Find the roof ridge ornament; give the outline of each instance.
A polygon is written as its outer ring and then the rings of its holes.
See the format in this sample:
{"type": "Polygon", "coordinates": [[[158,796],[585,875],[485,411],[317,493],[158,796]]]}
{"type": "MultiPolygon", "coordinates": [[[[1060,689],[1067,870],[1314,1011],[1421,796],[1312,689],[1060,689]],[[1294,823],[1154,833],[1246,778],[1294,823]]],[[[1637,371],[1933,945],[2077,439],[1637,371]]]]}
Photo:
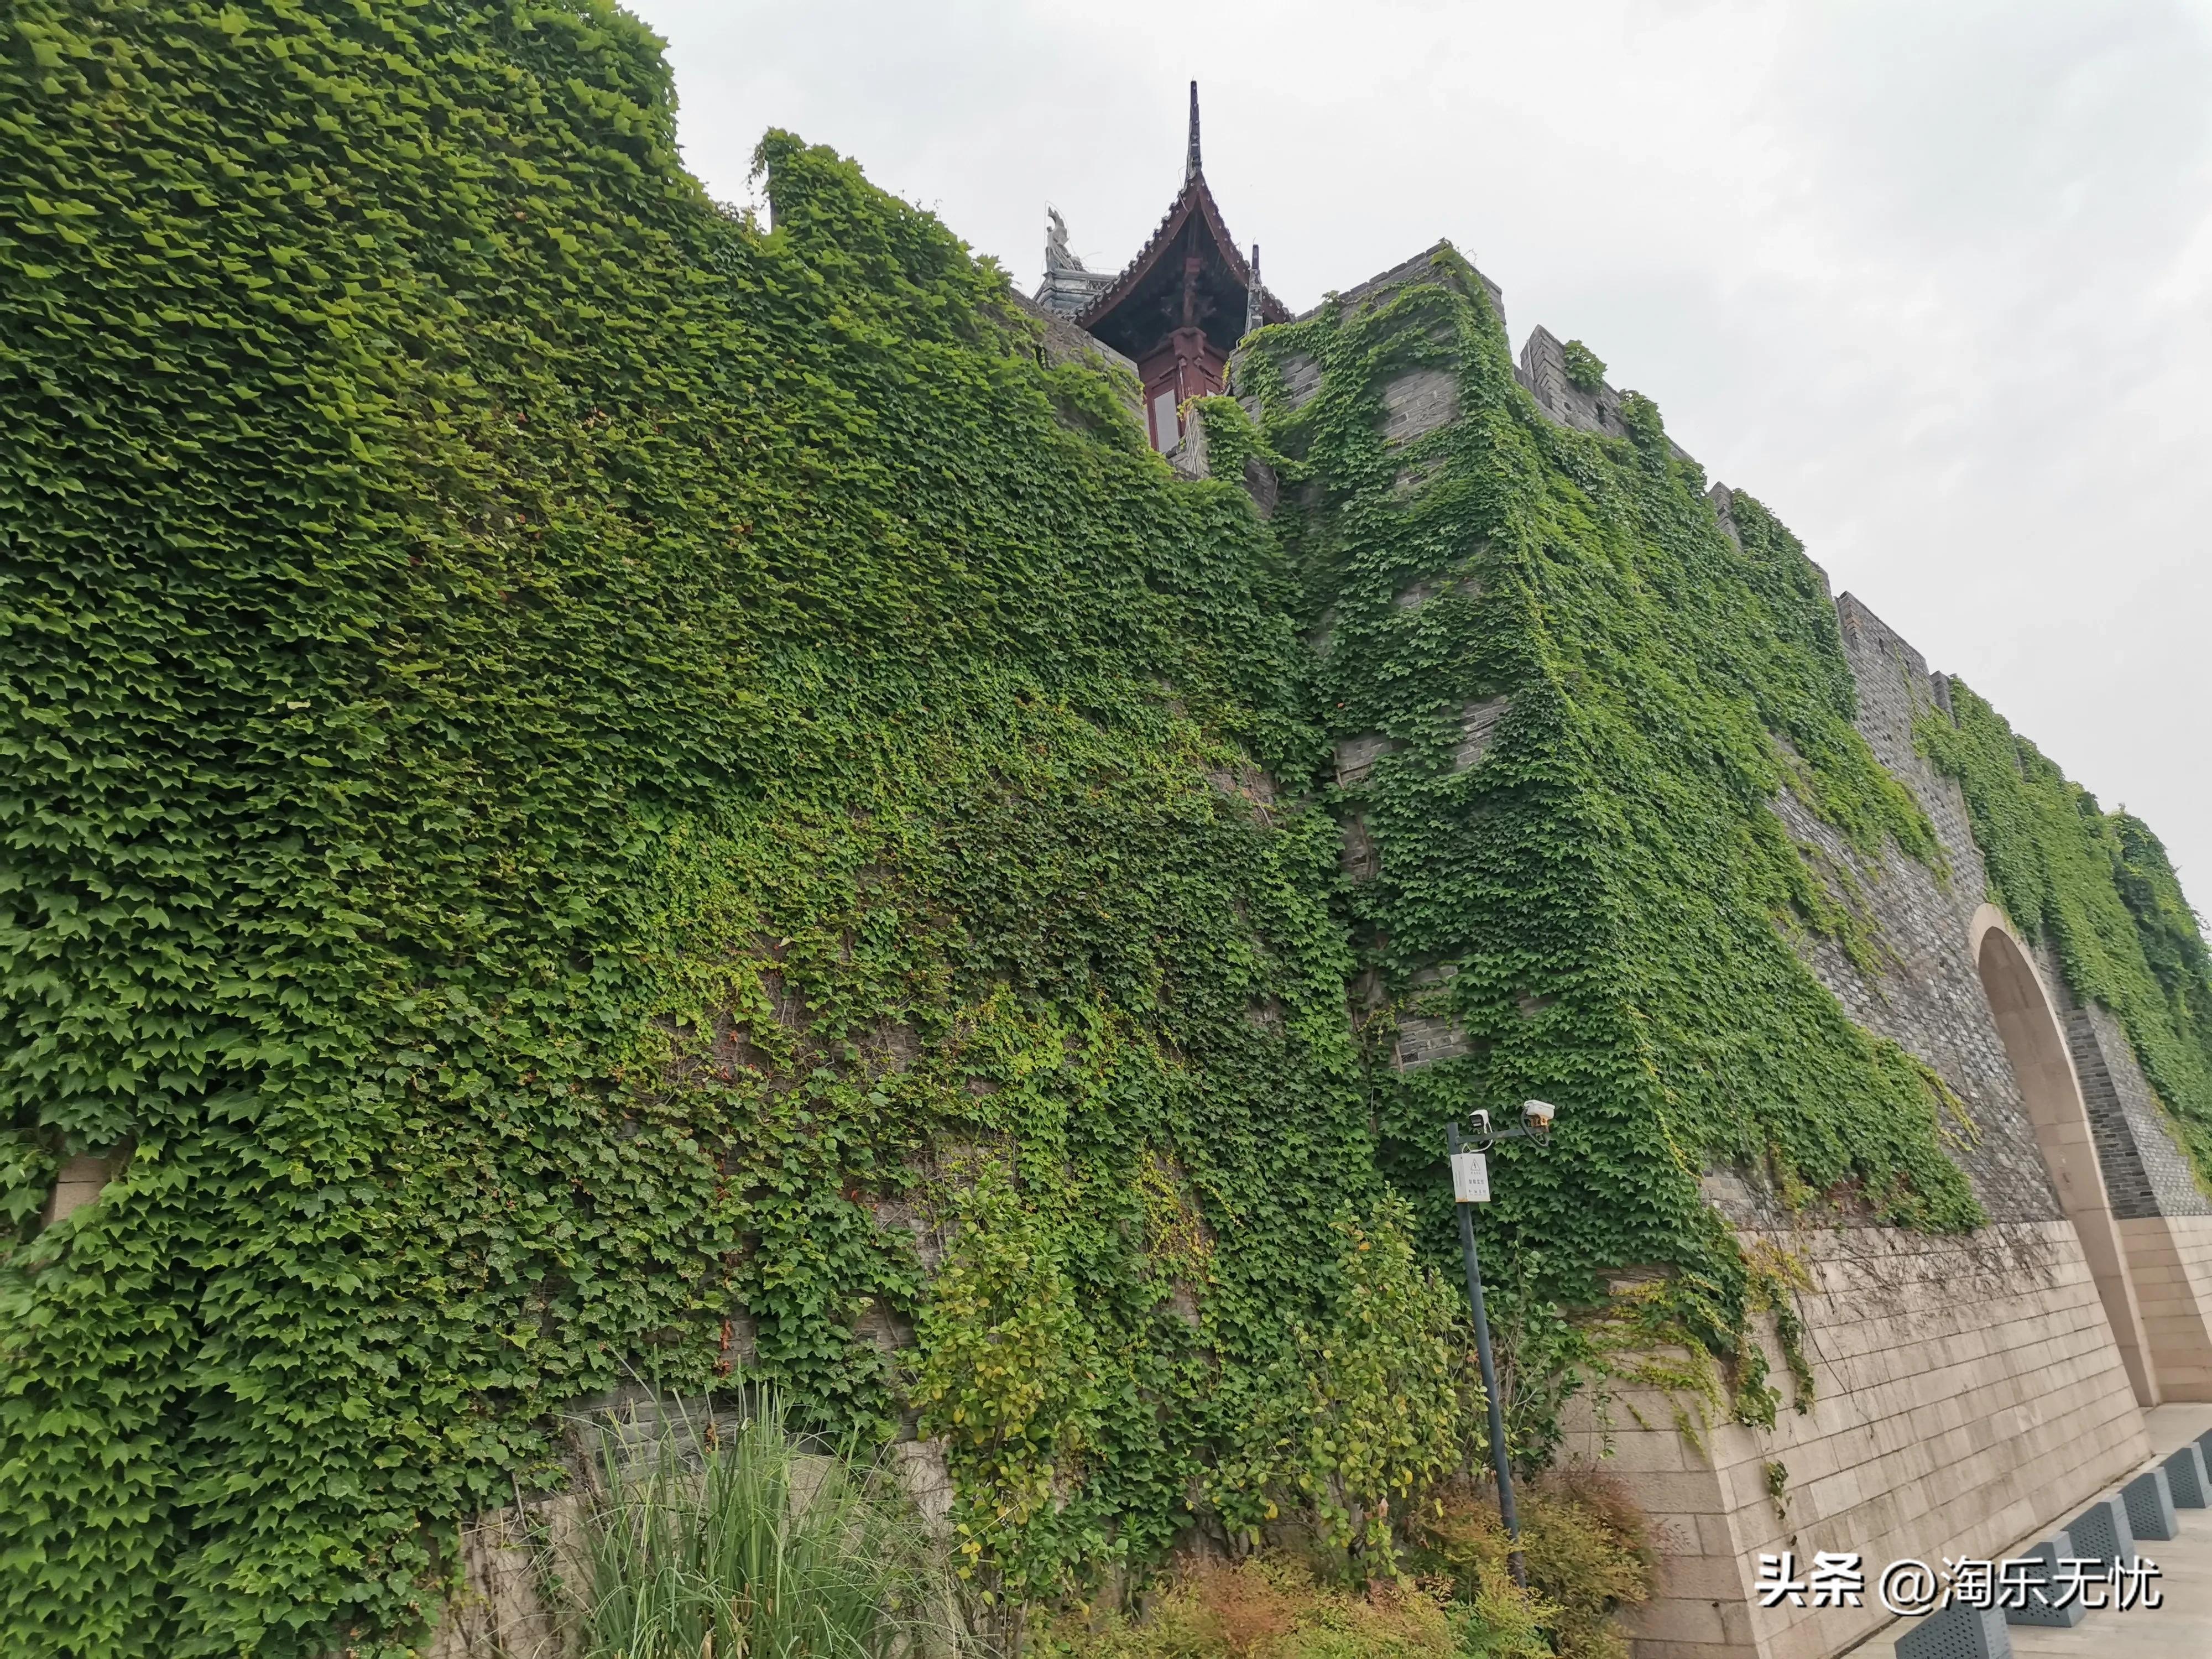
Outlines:
{"type": "Polygon", "coordinates": [[[1243,335],[1249,336],[1261,325],[1261,297],[1262,292],[1260,260],[1260,245],[1255,242],[1251,251],[1246,314],[1243,335]]]}
{"type": "Polygon", "coordinates": [[[1186,182],[1197,179],[1201,171],[1200,110],[1197,82],[1194,78],[1189,84],[1189,105],[1186,173],[1186,182]]]}
{"type": "Polygon", "coordinates": [[[1046,244],[1045,266],[1048,272],[1058,270],[1085,271],[1086,267],[1070,248],[1068,240],[1069,233],[1064,218],[1055,207],[1048,204],[1048,234],[1046,244]]]}

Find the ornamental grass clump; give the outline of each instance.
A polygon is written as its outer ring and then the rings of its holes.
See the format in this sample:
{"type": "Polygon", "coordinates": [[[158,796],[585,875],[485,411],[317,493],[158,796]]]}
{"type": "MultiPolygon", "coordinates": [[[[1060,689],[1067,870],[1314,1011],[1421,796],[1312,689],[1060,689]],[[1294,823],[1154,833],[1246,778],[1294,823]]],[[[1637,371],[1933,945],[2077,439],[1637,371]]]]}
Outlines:
{"type": "Polygon", "coordinates": [[[583,1659],[917,1659],[951,1652],[955,1637],[948,1581],[922,1522],[888,1470],[813,1445],[791,1431],[781,1400],[764,1393],[736,1417],[664,1405],[652,1431],[605,1419],[594,1425],[598,1486],[569,1551],[547,1547],[544,1561],[570,1626],[569,1650],[583,1659]]]}

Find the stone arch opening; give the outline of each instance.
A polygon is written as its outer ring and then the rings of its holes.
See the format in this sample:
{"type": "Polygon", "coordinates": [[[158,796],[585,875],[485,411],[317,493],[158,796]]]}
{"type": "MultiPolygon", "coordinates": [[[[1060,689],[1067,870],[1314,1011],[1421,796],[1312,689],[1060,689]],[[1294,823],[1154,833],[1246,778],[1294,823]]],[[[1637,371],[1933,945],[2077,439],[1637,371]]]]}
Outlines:
{"type": "Polygon", "coordinates": [[[2039,1147],[2064,1213],[2075,1230],[2136,1399],[2145,1407],[2158,1402],[2142,1319],[2095,1151],[2087,1114],[2063,1028],[2029,955],[1996,907],[1984,904],[1972,922],[1971,948],[1999,1034],[2024,1097],[2039,1147]]]}

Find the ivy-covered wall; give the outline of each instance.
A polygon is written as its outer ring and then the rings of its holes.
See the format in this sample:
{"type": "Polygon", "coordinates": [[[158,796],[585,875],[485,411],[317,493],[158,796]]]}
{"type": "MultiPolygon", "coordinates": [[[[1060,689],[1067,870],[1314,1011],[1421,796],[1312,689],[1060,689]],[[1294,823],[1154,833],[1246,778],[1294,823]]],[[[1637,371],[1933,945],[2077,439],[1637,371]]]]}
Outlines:
{"type": "MultiPolygon", "coordinates": [[[[1632,1322],[1643,1337],[1670,1333],[1729,1360],[1750,1303],[1771,1297],[1698,1191],[1708,1167],[1747,1165],[1796,1201],[1850,1195],[1893,1224],[1969,1227],[1981,1212],[1942,1139],[1953,1101],[1942,1079],[1903,1049],[1852,1024],[1792,945],[1810,933],[1870,952],[1875,943],[1769,805],[1788,790],[1870,859],[1941,860],[1926,818],[1853,730],[1854,695],[1824,584],[1791,535],[1747,495],[1735,497],[1738,541],[1722,531],[1698,468],[1672,447],[1648,399],[1623,404],[1635,436],[1614,441],[1553,423],[1514,379],[1500,320],[1479,276],[1447,249],[1425,271],[1255,338],[1242,375],[1262,409],[1256,429],[1226,400],[1212,404],[1214,467],[1250,452],[1282,474],[1284,507],[1273,523],[1302,583],[1303,623],[1318,647],[1317,709],[1344,762],[1330,798],[1359,848],[1339,897],[1360,953],[1385,1162],[1442,1230],[1444,1199],[1431,1177],[1435,1125],[1455,1110],[1506,1111],[1528,1094],[1558,1103],[1563,1127],[1549,1150],[1504,1146],[1485,1240],[1544,1303],[1588,1303],[1604,1269],[1653,1268],[1632,1322]],[[1442,1057],[1405,1064],[1407,1017],[1454,1031],[1442,1057]],[[1442,376],[1453,418],[1406,421],[1442,376]]],[[[1744,1348],[1736,1407],[1760,1418],[1774,1409],[1755,1350],[1744,1348]]]]}
{"type": "Polygon", "coordinates": [[[2024,935],[2051,948],[2073,996],[2117,1014],[2146,1078],[2199,1173],[2212,1170],[2212,960],[2161,842],[2146,824],[2123,811],[2107,813],[1969,687],[1952,680],[1948,719],[1931,714],[1920,723],[1919,741],[1933,763],[1961,785],[1994,898],[2024,935]]]}
{"type": "Polygon", "coordinates": [[[1396,1247],[1342,1003],[1347,951],[1325,904],[1330,823],[1268,807],[1261,768],[1295,785],[1310,753],[1279,569],[1238,493],[1176,482],[1091,372],[1044,367],[1000,274],[830,155],[769,138],[773,234],[720,211],[679,167],[658,45],[605,5],[33,3],[11,13],[0,125],[5,765],[0,1049],[9,1248],[0,1271],[0,1649],[31,1653],[288,1653],[415,1626],[434,1601],[450,1524],[541,1478],[562,1407],[640,1374],[697,1387],[743,1352],[828,1423],[946,1435],[996,1576],[1017,1588],[1164,1545],[1203,1467],[1210,1511],[1248,1520],[1302,1480],[1340,1508],[1459,1449],[1438,1295],[1396,1247]],[[128,1158],[102,1204],[33,1236],[57,1159],[120,1146],[128,1158]],[[1379,1274],[1405,1316],[1366,1345],[1329,1337],[1379,1274]],[[923,1267],[952,1217],[967,1221],[933,1303],[923,1267]],[[920,1329],[915,1372],[895,1379],[885,1346],[920,1329]]]}
{"type": "MultiPolygon", "coordinates": [[[[1185,1527],[1241,1536],[1295,1515],[1338,1547],[1388,1550],[1391,1504],[1468,1454],[1474,1413],[1459,1334],[1433,1143],[1447,1113],[1544,1094],[1564,1109],[1548,1154],[1504,1157],[1485,1227],[1522,1385],[1522,1450],[1542,1450],[1545,1377],[1591,1344],[1674,1334],[1729,1363],[1749,1308],[1782,1294],[1698,1196],[1708,1165],[1757,1164],[1790,1194],[1856,1194],[1886,1221],[1954,1229],[1978,1213],[1942,1144],[1944,1090],[1923,1066],[1850,1024],[1791,948],[1803,932],[1868,946],[1766,804],[1786,788],[1873,858],[1937,860],[1925,821],[1858,741],[1832,615],[1796,542],[1745,497],[1730,541],[1644,401],[1630,441],[1553,428],[1512,382],[1498,319],[1453,255],[1382,307],[1270,331],[1253,348],[1262,421],[1214,405],[1215,475],[1265,454],[1286,482],[1272,523],[1233,484],[1176,479],[1092,369],[1047,362],[1000,273],[836,157],[778,134],[763,143],[773,230],[719,209],[680,168],[658,43],[605,4],[26,0],[11,15],[0,111],[0,1649],[96,1655],[398,1650],[435,1605],[455,1522],[550,1476],[562,1408],[635,1376],[699,1388],[737,1369],[787,1387],[823,1425],[945,1444],[970,1585],[1003,1602],[1156,1560],[1185,1527]],[[36,1216],[61,1159],[114,1153],[103,1201],[42,1232],[36,1216]],[[1461,418],[1394,448],[1384,390],[1419,368],[1461,418]],[[1613,1335],[1571,1337],[1559,1315],[1641,1267],[1613,1335]],[[1425,1017],[1464,1053],[1407,1072],[1395,1036],[1425,1017]],[[1341,819],[1358,815],[1375,865],[1345,872],[1341,819]],[[1371,772],[1339,774],[1340,739],[1374,744],[1371,772]],[[1320,390],[1294,404],[1281,374],[1300,356],[1320,390]],[[1466,765],[1470,704],[1499,715],[1466,765]]],[[[2146,840],[2130,855],[2148,972],[2201,1033],[2197,935],[2146,840]]],[[[1735,1407],[1771,1413],[1777,1396],[1747,1356],[1735,1407]]]]}

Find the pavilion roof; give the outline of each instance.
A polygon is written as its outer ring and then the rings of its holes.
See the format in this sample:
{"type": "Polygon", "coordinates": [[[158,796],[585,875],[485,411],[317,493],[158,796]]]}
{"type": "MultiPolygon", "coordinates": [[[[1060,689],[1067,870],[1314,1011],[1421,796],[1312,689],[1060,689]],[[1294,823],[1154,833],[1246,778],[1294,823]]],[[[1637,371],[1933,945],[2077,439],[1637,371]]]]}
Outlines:
{"type": "MultiPolygon", "coordinates": [[[[1121,333],[1114,325],[1121,309],[1154,288],[1152,280],[1172,250],[1183,246],[1186,231],[1192,232],[1201,253],[1237,290],[1240,300],[1248,300],[1255,283],[1252,267],[1229,230],[1204,177],[1200,156],[1196,84],[1191,89],[1190,122],[1185,182],[1155,231],[1129,264],[1073,319],[1079,325],[1094,334],[1121,333]]],[[[1263,324],[1290,321],[1291,313],[1261,285],[1258,313],[1263,324]]],[[[1233,325],[1241,334],[1245,310],[1239,305],[1233,325]]],[[[1180,283],[1180,270],[1172,273],[1172,281],[1180,283]]]]}

